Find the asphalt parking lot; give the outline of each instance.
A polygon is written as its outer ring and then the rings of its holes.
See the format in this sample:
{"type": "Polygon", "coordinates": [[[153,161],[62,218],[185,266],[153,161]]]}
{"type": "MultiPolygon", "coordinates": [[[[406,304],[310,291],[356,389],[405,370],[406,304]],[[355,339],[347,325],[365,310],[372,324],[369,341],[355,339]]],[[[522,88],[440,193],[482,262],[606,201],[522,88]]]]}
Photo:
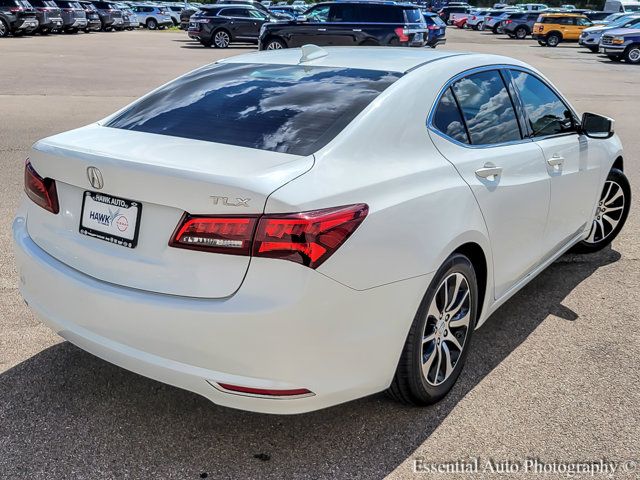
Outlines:
{"type": "MultiPolygon", "coordinates": [[[[311,414],[282,417],[248,413],[219,407],[198,396],[128,372],[81,351],[40,325],[20,299],[11,249],[10,225],[22,189],[24,160],[31,144],[40,138],[92,122],[180,74],[221,57],[254,51],[250,46],[225,50],[205,49],[187,40],[185,33],[140,31],[69,36],[7,38],[0,41],[0,162],[2,185],[0,196],[0,478],[156,478],[160,479],[235,478],[428,478],[413,472],[414,460],[433,462],[467,460],[523,461],[529,457],[547,461],[640,460],[640,253],[638,201],[634,202],[627,225],[611,248],[592,256],[565,255],[506,304],[476,334],[466,367],[449,397],[431,408],[419,409],[400,406],[381,394],[311,414]]],[[[640,98],[638,67],[615,63],[570,43],[547,49],[530,40],[517,41],[483,32],[457,31],[449,28],[447,49],[500,53],[521,59],[542,70],[579,109],[612,116],[625,147],[625,168],[637,200],[640,196],[638,113],[640,98]]],[[[638,478],[639,473],[619,472],[614,478],[638,478]]],[[[489,472],[473,478],[495,478],[489,472]]]]}

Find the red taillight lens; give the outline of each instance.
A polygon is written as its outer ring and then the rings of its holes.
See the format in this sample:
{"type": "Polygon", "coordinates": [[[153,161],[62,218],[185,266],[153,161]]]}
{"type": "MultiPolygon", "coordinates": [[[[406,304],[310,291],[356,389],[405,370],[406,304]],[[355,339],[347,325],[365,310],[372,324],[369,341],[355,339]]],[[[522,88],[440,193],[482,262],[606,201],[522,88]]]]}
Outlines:
{"type": "Polygon", "coordinates": [[[504,22],[505,24],[509,24],[512,23],[512,20],[505,20],[504,22]]]}
{"type": "Polygon", "coordinates": [[[22,12],[24,9],[21,7],[13,7],[8,10],[13,13],[22,12]]]}
{"type": "Polygon", "coordinates": [[[396,35],[397,35],[400,42],[407,42],[409,41],[409,37],[405,32],[404,28],[396,28],[395,31],[396,35]]]}
{"type": "Polygon", "coordinates": [[[430,25],[426,28],[428,28],[428,30],[437,30],[439,27],[435,25],[430,25]]]}
{"type": "Polygon", "coordinates": [[[250,255],[253,236],[257,220],[257,217],[206,217],[185,215],[168,245],[175,247],[239,255],[250,255]]]}
{"type": "Polygon", "coordinates": [[[286,215],[265,215],[259,221],[253,251],[253,256],[287,259],[315,269],[330,257],[346,240],[355,230],[365,218],[368,212],[368,206],[364,204],[353,205],[286,215]]]}
{"type": "Polygon", "coordinates": [[[28,197],[35,203],[45,209],[55,214],[59,213],[59,206],[55,181],[49,178],[44,179],[40,177],[28,160],[25,164],[25,191],[28,197]]]}
{"type": "Polygon", "coordinates": [[[275,214],[243,217],[223,216],[213,217],[184,215],[169,243],[173,247],[219,253],[285,259],[316,269],[340,247],[362,222],[368,213],[368,206],[364,204],[353,205],[292,214],[275,214]]]}
{"type": "Polygon", "coordinates": [[[302,388],[298,389],[267,389],[247,387],[223,383],[218,383],[219,386],[228,391],[242,393],[252,395],[269,396],[280,397],[306,395],[313,395],[313,392],[307,389],[302,388]]]}

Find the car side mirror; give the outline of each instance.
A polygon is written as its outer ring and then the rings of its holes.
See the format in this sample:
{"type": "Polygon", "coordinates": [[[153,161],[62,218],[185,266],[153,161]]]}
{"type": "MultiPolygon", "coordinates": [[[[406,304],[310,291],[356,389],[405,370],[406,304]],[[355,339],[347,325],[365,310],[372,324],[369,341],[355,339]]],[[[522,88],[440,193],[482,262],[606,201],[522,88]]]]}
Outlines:
{"type": "Polygon", "coordinates": [[[581,133],[591,138],[602,139],[608,139],[614,135],[614,120],[610,118],[592,113],[583,113],[580,129],[581,133]]]}
{"type": "Polygon", "coordinates": [[[298,22],[306,22],[308,21],[308,17],[305,15],[299,15],[295,17],[295,20],[298,22]]]}

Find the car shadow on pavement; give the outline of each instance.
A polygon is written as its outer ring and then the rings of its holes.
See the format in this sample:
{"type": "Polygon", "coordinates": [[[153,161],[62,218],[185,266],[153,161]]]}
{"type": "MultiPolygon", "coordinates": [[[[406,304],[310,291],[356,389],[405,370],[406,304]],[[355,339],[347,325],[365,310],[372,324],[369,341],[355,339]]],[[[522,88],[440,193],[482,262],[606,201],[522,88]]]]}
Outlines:
{"type": "Polygon", "coordinates": [[[512,352],[551,314],[567,321],[579,321],[579,315],[561,304],[567,295],[600,267],[617,261],[621,255],[615,251],[608,249],[593,255],[564,255],[496,312],[476,334],[466,366],[456,386],[442,402],[428,408],[413,408],[397,404],[381,394],[309,414],[290,416],[263,415],[219,407],[197,395],[147,379],[107,363],[65,342],[52,346],[0,375],[0,470],[6,478],[289,478],[382,478],[411,456],[468,393],[512,352]]]}

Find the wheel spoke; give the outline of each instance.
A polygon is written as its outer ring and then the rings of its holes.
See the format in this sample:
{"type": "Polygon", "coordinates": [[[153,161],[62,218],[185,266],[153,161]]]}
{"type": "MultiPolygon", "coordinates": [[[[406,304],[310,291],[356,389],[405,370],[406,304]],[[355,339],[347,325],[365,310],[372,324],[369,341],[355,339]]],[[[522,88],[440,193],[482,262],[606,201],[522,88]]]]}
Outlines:
{"type": "Polygon", "coordinates": [[[435,338],[435,333],[432,333],[432,334],[424,336],[423,335],[422,343],[424,346],[424,344],[434,340],[435,338]]]}
{"type": "Polygon", "coordinates": [[[459,351],[462,351],[462,346],[459,342],[457,338],[452,334],[451,334],[445,338],[444,341],[452,343],[459,351]]]}
{"type": "Polygon", "coordinates": [[[451,318],[458,314],[461,308],[464,304],[466,300],[469,295],[469,290],[467,290],[461,299],[456,306],[452,310],[448,312],[451,318]]]}
{"type": "Polygon", "coordinates": [[[434,348],[433,352],[430,355],[428,359],[424,362],[422,367],[423,371],[423,373],[426,379],[429,380],[429,372],[436,356],[437,354],[437,349],[434,348]]]}
{"type": "Polygon", "coordinates": [[[604,203],[602,204],[606,204],[606,202],[610,194],[613,187],[613,183],[611,182],[606,182],[609,183],[609,186],[605,193],[602,195],[601,200],[604,203]]]}
{"type": "Polygon", "coordinates": [[[444,376],[443,381],[447,379],[449,377],[453,370],[453,366],[451,361],[451,357],[449,349],[445,343],[441,343],[442,351],[444,351],[445,361],[445,372],[444,376]]]}
{"type": "Polygon", "coordinates": [[[434,317],[436,320],[439,319],[442,313],[438,308],[436,302],[435,297],[433,301],[432,301],[427,314],[427,318],[432,317],[434,317]]]}
{"type": "Polygon", "coordinates": [[[453,303],[455,302],[458,296],[461,284],[464,277],[463,276],[459,274],[455,274],[455,283],[450,302],[445,306],[445,312],[447,312],[453,307],[453,303]]]}
{"type": "Polygon", "coordinates": [[[622,196],[623,196],[623,192],[621,188],[618,187],[615,193],[610,199],[606,200],[603,202],[605,206],[608,206],[615,202],[616,200],[622,196]]]}
{"type": "MultiPolygon", "coordinates": [[[[611,226],[611,230],[609,233],[614,230],[619,222],[619,220],[615,220],[606,215],[602,215],[602,219],[607,221],[611,226]]],[[[603,231],[604,229],[604,223],[603,225],[603,231]]]]}
{"type": "Polygon", "coordinates": [[[452,320],[449,323],[449,327],[452,328],[467,327],[468,329],[470,318],[470,310],[468,310],[465,315],[458,319],[452,320]]]}
{"type": "Polygon", "coordinates": [[[438,382],[438,378],[441,367],[442,361],[442,344],[441,344],[437,346],[436,350],[438,354],[438,360],[436,366],[435,372],[434,383],[437,384],[438,382]]]}

